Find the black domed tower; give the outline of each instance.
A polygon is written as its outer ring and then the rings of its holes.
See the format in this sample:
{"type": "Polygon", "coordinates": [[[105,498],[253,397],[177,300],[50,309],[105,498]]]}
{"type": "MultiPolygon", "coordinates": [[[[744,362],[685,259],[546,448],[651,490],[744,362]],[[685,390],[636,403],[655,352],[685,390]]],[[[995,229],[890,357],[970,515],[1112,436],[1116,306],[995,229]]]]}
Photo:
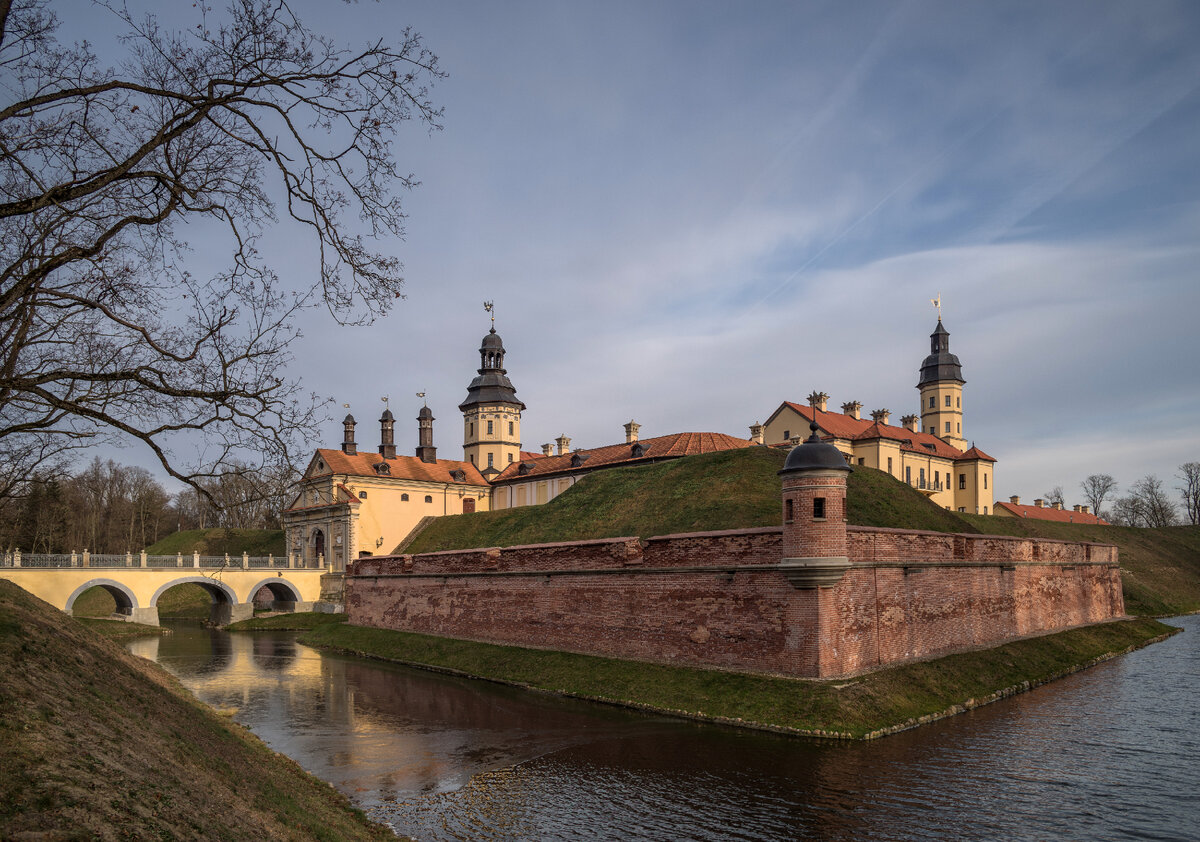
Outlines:
{"type": "Polygon", "coordinates": [[[962,401],[964,381],[959,360],[949,349],[949,335],[939,318],[935,331],[930,335],[931,351],[921,365],[918,387],[921,397],[921,415],[923,431],[940,437],[953,446],[965,451],[967,444],[962,428],[962,401]]]}
{"type": "Polygon", "coordinates": [[[464,460],[473,462],[488,479],[503,470],[507,465],[519,460],[521,439],[520,430],[521,413],[526,407],[517,397],[504,367],[505,350],[501,338],[493,326],[482,341],[480,349],[480,368],[468,388],[468,396],[459,406],[464,415],[464,460]]]}

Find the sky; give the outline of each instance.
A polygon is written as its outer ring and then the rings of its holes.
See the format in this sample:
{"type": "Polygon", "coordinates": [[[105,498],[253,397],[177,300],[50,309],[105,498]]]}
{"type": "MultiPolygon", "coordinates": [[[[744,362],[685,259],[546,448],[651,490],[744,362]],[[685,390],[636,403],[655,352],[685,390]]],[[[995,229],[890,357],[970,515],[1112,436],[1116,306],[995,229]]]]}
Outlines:
{"type": "MultiPolygon", "coordinates": [[[[299,2],[300,18],[348,45],[415,27],[449,74],[432,92],[445,111],[440,133],[411,125],[396,138],[397,157],[422,183],[405,197],[407,237],[388,246],[405,264],[406,298],[370,327],[341,328],[321,309],[306,313],[291,372],[336,409],[313,437],[314,446],[338,447],[344,403],[357,418],[359,447],[375,447],[383,395],[397,417],[397,449],[410,454],[417,443],[418,391],[428,394],[440,457],[461,458],[461,402],[479,364],[478,343],[491,324],[482,302],[493,301],[509,374],[524,404],[523,447],[530,451],[564,433],[583,449],[623,441],[623,423],[636,419],[644,438],[681,431],[716,431],[744,437],[782,403],[824,390],[833,408],[852,400],[899,415],[918,411],[917,377],[938,317],[930,299],[937,297],[964,375],[964,436],[996,459],[996,499],[1031,498],[1062,485],[1068,504],[1083,502],[1078,483],[1091,473],[1111,473],[1123,489],[1152,472],[1174,487],[1178,464],[1200,460],[1200,275],[1200,4],[1193,2],[665,2],[299,2]]],[[[280,275],[308,286],[316,276],[315,253],[300,231],[282,228],[263,241],[280,275]]],[[[165,23],[192,10],[182,2],[155,4],[165,23]]],[[[114,458],[151,465],[131,447],[114,458]]],[[[67,29],[95,26],[82,13],[67,29]]]]}

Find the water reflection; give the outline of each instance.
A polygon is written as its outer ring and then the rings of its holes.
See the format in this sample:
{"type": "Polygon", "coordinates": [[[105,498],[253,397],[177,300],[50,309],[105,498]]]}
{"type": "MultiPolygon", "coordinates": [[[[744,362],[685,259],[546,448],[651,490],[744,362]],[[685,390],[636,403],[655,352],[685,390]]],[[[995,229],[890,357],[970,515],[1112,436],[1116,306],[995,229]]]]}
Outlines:
{"type": "Polygon", "coordinates": [[[375,818],[419,839],[993,839],[1193,838],[1200,807],[1188,772],[1200,752],[1200,655],[1193,644],[1200,618],[1183,618],[1190,633],[1025,695],[926,728],[867,744],[828,743],[701,726],[368,661],[321,654],[284,635],[231,635],[194,629],[130,645],[139,654],[157,657],[205,702],[228,709],[272,745],[352,796],[375,818]]]}

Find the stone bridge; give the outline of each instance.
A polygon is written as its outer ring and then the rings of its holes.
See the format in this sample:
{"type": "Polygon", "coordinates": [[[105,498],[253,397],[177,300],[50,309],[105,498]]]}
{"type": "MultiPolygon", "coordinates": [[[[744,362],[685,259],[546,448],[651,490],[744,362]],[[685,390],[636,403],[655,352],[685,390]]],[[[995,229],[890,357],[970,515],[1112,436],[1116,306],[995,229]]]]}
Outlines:
{"type": "Polygon", "coordinates": [[[102,587],[116,600],[117,612],[128,621],[158,626],[158,598],[175,585],[193,583],[202,586],[212,598],[210,620],[219,625],[253,617],[255,597],[265,588],[271,597],[270,606],[273,610],[310,611],[322,595],[322,577],[330,573],[322,562],[318,567],[301,567],[297,558],[252,557],[148,556],[144,553],[106,556],[86,553],[65,555],[33,555],[5,554],[0,564],[0,576],[71,615],[76,599],[92,587],[102,587]]]}

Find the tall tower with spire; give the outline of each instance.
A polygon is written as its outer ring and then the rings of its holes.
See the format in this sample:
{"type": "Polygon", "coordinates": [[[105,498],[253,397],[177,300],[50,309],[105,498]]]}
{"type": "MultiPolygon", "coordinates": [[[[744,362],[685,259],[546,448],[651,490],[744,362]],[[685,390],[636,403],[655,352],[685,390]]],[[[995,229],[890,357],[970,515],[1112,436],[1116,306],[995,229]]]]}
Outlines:
{"type": "Polygon", "coordinates": [[[964,383],[959,360],[949,349],[949,334],[944,327],[939,313],[938,324],[930,337],[932,349],[921,365],[918,387],[921,398],[921,416],[923,431],[938,436],[951,445],[961,450],[967,450],[967,441],[964,436],[962,426],[962,396],[964,383]]]}
{"type": "Polygon", "coordinates": [[[521,441],[521,413],[526,407],[517,397],[504,367],[505,351],[501,337],[497,333],[493,324],[488,334],[484,336],[480,349],[480,368],[469,386],[467,398],[459,405],[464,421],[464,460],[472,462],[488,480],[514,461],[519,461],[521,441]]]}

